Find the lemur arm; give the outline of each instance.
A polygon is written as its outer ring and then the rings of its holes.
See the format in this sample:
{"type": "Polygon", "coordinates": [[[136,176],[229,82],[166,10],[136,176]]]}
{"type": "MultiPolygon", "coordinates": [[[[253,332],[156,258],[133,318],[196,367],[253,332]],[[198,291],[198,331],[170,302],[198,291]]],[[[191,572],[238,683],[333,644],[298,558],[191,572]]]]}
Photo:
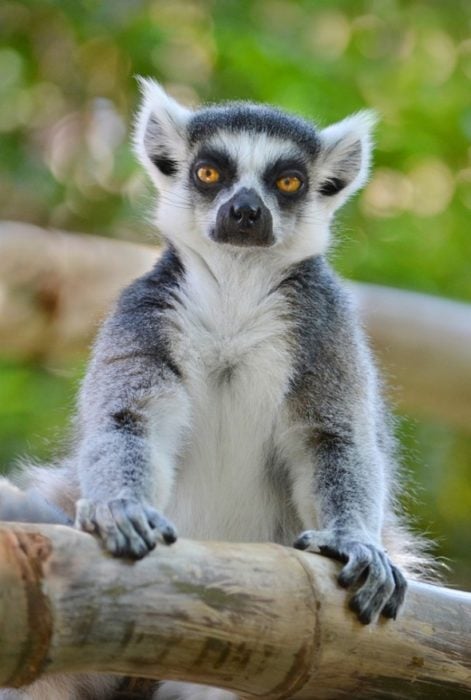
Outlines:
{"type": "Polygon", "coordinates": [[[153,506],[157,504],[163,509],[171,484],[173,468],[172,456],[161,449],[159,454],[152,454],[149,437],[150,427],[149,412],[152,404],[159,405],[159,393],[170,394],[171,379],[156,376],[152,358],[134,355],[112,360],[105,366],[100,362],[95,365],[101,376],[92,371],[86,383],[98,397],[89,397],[90,390],[85,391],[82,398],[82,412],[87,411],[86,425],[77,453],[77,460],[81,497],[77,504],[76,522],[82,529],[99,533],[111,554],[128,555],[138,558],[145,555],[154,546],[159,535],[167,542],[173,542],[176,536],[172,526],[153,506]]]}
{"type": "Polygon", "coordinates": [[[178,369],[169,355],[162,327],[164,314],[147,281],[138,281],[123,296],[117,310],[106,322],[99,336],[91,363],[81,391],[79,407],[79,443],[76,456],[81,498],[77,504],[76,525],[88,531],[96,531],[102,538],[107,549],[115,555],[126,555],[138,558],[145,555],[155,544],[157,538],[171,544],[177,537],[173,526],[160,512],[166,505],[172,486],[175,457],[185,420],[185,395],[178,369]]]}
{"type": "Polygon", "coordinates": [[[306,464],[294,478],[293,493],[300,518],[307,530],[294,542],[297,548],[319,552],[347,563],[338,578],[343,587],[358,586],[349,603],[365,624],[382,612],[387,617],[395,617],[404,597],[406,584],[403,576],[389,561],[381,545],[381,535],[393,468],[393,456],[387,448],[389,439],[384,420],[384,410],[377,386],[376,370],[348,299],[326,268],[320,266],[311,282],[307,304],[313,304],[308,311],[316,320],[309,332],[300,331],[300,363],[291,398],[293,413],[302,425],[305,444],[306,464]]]}

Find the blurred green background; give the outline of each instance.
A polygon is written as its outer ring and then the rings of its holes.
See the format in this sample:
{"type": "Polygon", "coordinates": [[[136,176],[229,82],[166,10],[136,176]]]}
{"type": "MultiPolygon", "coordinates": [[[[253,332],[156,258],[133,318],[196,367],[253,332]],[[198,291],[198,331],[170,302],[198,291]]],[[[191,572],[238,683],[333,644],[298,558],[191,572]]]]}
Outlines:
{"type": "MultiPolygon", "coordinates": [[[[331,0],[233,0],[207,1],[71,0],[18,2],[1,0],[0,13],[0,218],[27,221],[41,225],[147,242],[155,235],[146,222],[150,191],[129,147],[129,134],[137,99],[136,74],[156,76],[176,96],[189,104],[237,97],[274,103],[325,124],[368,106],[380,112],[374,175],[363,193],[343,210],[336,226],[335,267],[348,277],[471,301],[471,240],[469,220],[471,205],[471,37],[471,5],[468,0],[331,0]]],[[[412,476],[406,490],[406,506],[420,530],[438,540],[438,553],[450,559],[450,581],[464,587],[471,587],[471,434],[422,420],[419,416],[400,416],[399,427],[404,460],[412,476]]],[[[0,464],[7,469],[18,455],[51,456],[73,411],[74,396],[85,360],[72,367],[43,366],[6,359],[0,361],[0,464]]]]}

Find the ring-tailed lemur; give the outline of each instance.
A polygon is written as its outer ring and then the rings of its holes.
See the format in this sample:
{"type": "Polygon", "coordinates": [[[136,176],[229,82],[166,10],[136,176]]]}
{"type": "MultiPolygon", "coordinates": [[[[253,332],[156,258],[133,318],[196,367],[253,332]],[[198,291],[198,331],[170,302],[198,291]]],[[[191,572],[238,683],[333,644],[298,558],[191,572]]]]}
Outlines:
{"type": "MultiPolygon", "coordinates": [[[[394,459],[388,422],[379,393],[376,371],[348,295],[325,260],[333,214],[365,181],[369,170],[371,114],[363,111],[323,130],[273,108],[249,103],[231,103],[190,111],[177,103],[152,81],[143,81],[144,99],[137,122],[135,141],[140,159],[159,191],[155,221],[168,246],[153,270],[127,287],[100,331],[78,403],[78,437],[71,457],[56,470],[32,469],[29,478],[38,493],[63,510],[81,529],[99,534],[107,550],[118,556],[143,557],[161,539],[169,545],[176,537],[173,521],[184,537],[236,541],[272,541],[319,553],[346,563],[339,575],[340,585],[355,588],[349,605],[363,623],[374,621],[379,614],[395,619],[407,585],[396,563],[410,560],[407,536],[397,523],[393,508],[394,459]]],[[[80,698],[77,681],[39,682],[28,691],[29,698],[80,698]]],[[[172,683],[159,689],[157,697],[233,697],[225,693],[172,683]]],[[[11,501],[11,486],[4,484],[4,516],[21,518],[24,512],[11,501]]],[[[96,698],[105,697],[116,681],[101,680],[104,688],[94,685],[96,698]]],[[[56,513],[42,515],[55,521],[56,513]]]]}

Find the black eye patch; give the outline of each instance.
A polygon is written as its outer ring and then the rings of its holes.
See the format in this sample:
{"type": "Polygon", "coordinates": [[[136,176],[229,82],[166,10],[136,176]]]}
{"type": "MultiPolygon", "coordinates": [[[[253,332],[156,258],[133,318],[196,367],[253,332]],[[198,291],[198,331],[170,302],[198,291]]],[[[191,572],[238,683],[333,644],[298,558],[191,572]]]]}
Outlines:
{"type": "Polygon", "coordinates": [[[280,158],[267,168],[263,176],[263,180],[270,191],[276,194],[280,206],[288,206],[303,197],[307,191],[309,186],[309,181],[305,163],[299,158],[280,158]],[[277,181],[284,176],[297,177],[302,182],[301,187],[295,192],[287,194],[281,191],[276,185],[277,181]]]}
{"type": "Polygon", "coordinates": [[[237,171],[236,164],[228,154],[222,150],[206,147],[199,150],[194,159],[190,169],[190,182],[200,193],[210,196],[214,196],[224,187],[230,186],[236,177],[237,171]],[[218,172],[221,178],[214,184],[208,185],[202,182],[196,174],[200,167],[206,167],[215,168],[218,172]]]}

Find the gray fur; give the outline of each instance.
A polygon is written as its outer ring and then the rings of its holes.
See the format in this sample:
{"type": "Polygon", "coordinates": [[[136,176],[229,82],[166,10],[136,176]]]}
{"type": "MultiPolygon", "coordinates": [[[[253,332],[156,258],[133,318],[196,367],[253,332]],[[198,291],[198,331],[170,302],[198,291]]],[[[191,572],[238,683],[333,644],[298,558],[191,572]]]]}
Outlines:
{"type": "MultiPolygon", "coordinates": [[[[322,553],[344,563],[338,583],[357,589],[349,604],[364,624],[380,616],[395,617],[404,597],[406,581],[396,565],[414,540],[402,534],[393,507],[394,443],[385,414],[374,364],[348,295],[325,260],[332,214],[363,183],[368,173],[370,116],[362,114],[320,131],[300,119],[263,106],[234,104],[189,113],[153,83],[145,83],[145,97],[136,132],[137,153],[161,192],[155,218],[169,246],[154,269],[125,289],[99,334],[79,399],[76,445],[68,461],[57,472],[36,470],[30,478],[47,497],[70,514],[70,502],[77,500],[76,525],[101,537],[105,547],[115,555],[141,558],[160,541],[170,544],[176,537],[172,519],[184,536],[245,541],[271,540],[322,553]],[[195,169],[205,153],[227,153],[228,170],[213,187],[195,181],[195,169]],[[232,204],[248,194],[270,213],[270,237],[255,230],[263,208],[235,219],[232,204]],[[276,188],[283,171],[296,172],[303,181],[298,194],[286,196],[276,188]],[[384,542],[393,542],[399,559],[387,558],[384,542]],[[225,213],[223,236],[219,230],[222,208],[225,213]]],[[[221,699],[234,696],[184,684],[163,684],[156,697],[221,699]]],[[[33,687],[28,698],[43,698],[33,687]]]]}
{"type": "Polygon", "coordinates": [[[191,144],[206,142],[217,130],[221,129],[225,132],[236,132],[246,131],[256,134],[262,133],[267,135],[296,143],[303,152],[314,158],[320,150],[320,141],[317,131],[313,125],[300,118],[293,115],[289,115],[278,109],[264,105],[245,102],[229,102],[223,105],[218,105],[198,110],[192,117],[188,125],[188,137],[191,144]]]}

